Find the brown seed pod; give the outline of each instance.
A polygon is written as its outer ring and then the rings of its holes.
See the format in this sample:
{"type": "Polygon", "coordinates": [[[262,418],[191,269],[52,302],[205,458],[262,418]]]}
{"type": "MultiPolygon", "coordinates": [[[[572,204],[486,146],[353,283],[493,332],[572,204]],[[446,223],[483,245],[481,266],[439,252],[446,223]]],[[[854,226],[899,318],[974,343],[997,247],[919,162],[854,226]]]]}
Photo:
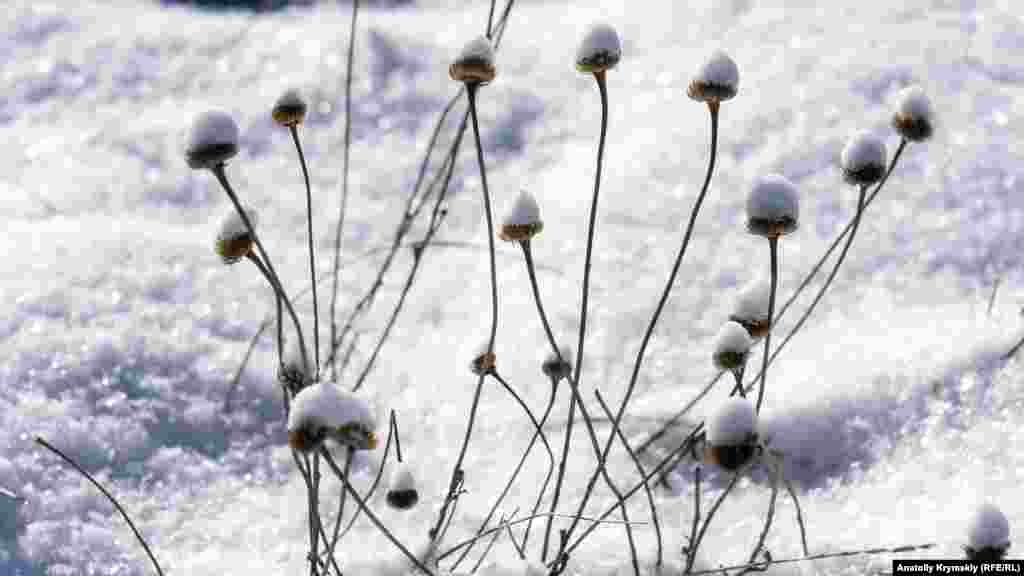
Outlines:
{"type": "Polygon", "coordinates": [[[254,243],[251,235],[247,234],[225,238],[221,237],[217,238],[215,244],[215,251],[221,258],[224,264],[230,265],[236,263],[246,256],[251,252],[254,243]]]}
{"type": "Polygon", "coordinates": [[[753,443],[744,444],[733,446],[715,446],[709,443],[705,443],[703,458],[706,463],[716,465],[730,472],[734,472],[740,469],[752,459],[757,451],[757,446],[753,443]]]}
{"type": "Polygon", "coordinates": [[[499,229],[499,238],[504,241],[523,241],[532,239],[537,234],[543,230],[543,222],[535,222],[527,224],[502,224],[499,229]]]}
{"type": "Polygon", "coordinates": [[[496,77],[496,68],[494,62],[493,46],[488,38],[481,36],[468,43],[462,50],[459,55],[449,68],[449,74],[452,79],[461,82],[482,85],[489,83],[496,77]]]}
{"type": "Polygon", "coordinates": [[[292,89],[285,92],[276,102],[272,110],[272,118],[278,124],[285,127],[292,127],[301,124],[304,120],[307,110],[307,106],[296,90],[292,89]]]}
{"type": "Polygon", "coordinates": [[[496,354],[485,351],[472,360],[471,369],[476,375],[483,375],[489,373],[494,370],[496,363],[496,354]]]}

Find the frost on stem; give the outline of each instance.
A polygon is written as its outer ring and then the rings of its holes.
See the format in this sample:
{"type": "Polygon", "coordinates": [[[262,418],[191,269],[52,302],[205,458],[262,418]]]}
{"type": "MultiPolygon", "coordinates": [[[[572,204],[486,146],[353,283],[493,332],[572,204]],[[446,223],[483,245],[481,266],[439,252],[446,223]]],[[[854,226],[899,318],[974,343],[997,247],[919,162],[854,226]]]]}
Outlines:
{"type": "Polygon", "coordinates": [[[313,383],[313,376],[310,369],[312,365],[300,344],[298,338],[286,340],[282,361],[278,373],[278,380],[287,386],[292,393],[296,394],[313,383]]]}
{"type": "Polygon", "coordinates": [[[707,439],[704,455],[706,461],[715,464],[728,471],[736,471],[749,461],[754,455],[757,449],[756,413],[753,405],[749,400],[739,397],[731,397],[723,402],[707,422],[707,439]]]}
{"type": "Polygon", "coordinates": [[[592,24],[587,30],[577,50],[575,62],[577,70],[586,73],[604,72],[615,67],[621,58],[621,44],[618,34],[610,24],[602,22],[592,24]]]}
{"type": "Polygon", "coordinates": [[[869,185],[880,181],[886,172],[887,160],[887,153],[885,145],[881,139],[866,131],[860,131],[850,138],[842,150],[840,163],[845,181],[852,185],[869,185]]]}
{"type": "Polygon", "coordinates": [[[512,204],[505,216],[499,231],[499,238],[505,241],[523,241],[528,240],[543,230],[543,223],[540,218],[540,209],[535,197],[529,192],[522,190],[512,204]]]}
{"type": "Polygon", "coordinates": [[[410,467],[407,463],[398,462],[393,470],[390,479],[388,490],[386,494],[386,502],[392,508],[399,510],[408,510],[415,506],[418,501],[418,492],[415,480],[410,467]]]}
{"type": "Polygon", "coordinates": [[[774,239],[797,230],[799,215],[799,199],[795,185],[783,176],[776,174],[767,174],[756,179],[747,198],[748,231],[756,235],[774,239]]]}
{"type": "Polygon", "coordinates": [[[495,78],[496,74],[494,51],[491,41],[486,36],[480,36],[465,45],[453,63],[449,66],[449,74],[452,79],[460,82],[473,83],[481,85],[489,83],[495,78]]]}
{"type": "Polygon", "coordinates": [[[272,118],[278,124],[284,127],[292,127],[297,126],[303,122],[307,111],[307,106],[296,89],[289,89],[281,95],[275,103],[272,109],[272,118]]]}
{"type": "Polygon", "coordinates": [[[929,99],[920,86],[912,85],[900,91],[897,96],[897,109],[893,117],[892,124],[895,130],[906,140],[914,142],[922,142],[930,138],[934,131],[934,122],[932,105],[929,99]]]}
{"type": "Polygon", "coordinates": [[[970,520],[968,527],[968,542],[964,548],[968,559],[983,562],[991,562],[1000,560],[1004,558],[1010,546],[1008,518],[993,504],[986,503],[977,508],[970,520]]]}
{"type": "Polygon", "coordinates": [[[735,371],[741,369],[746,363],[750,348],[753,344],[753,340],[746,329],[738,322],[730,320],[721,327],[715,338],[713,357],[714,365],[720,370],[726,370],[735,371]]]}
{"type": "Polygon", "coordinates": [[[376,423],[367,401],[343,390],[333,382],[322,382],[303,389],[297,394],[292,403],[288,421],[288,442],[294,449],[306,453],[318,448],[326,438],[357,450],[373,450],[377,444],[377,438],[374,431],[376,423]]]}
{"type": "Polygon", "coordinates": [[[738,91],[739,76],[737,64],[723,50],[717,50],[703,63],[688,85],[687,94],[693,100],[709,103],[717,103],[734,98],[738,91]]]}
{"type": "MultiPolygon", "coordinates": [[[[237,210],[230,210],[221,221],[214,247],[215,251],[225,264],[229,265],[237,262],[250,253],[253,246],[254,240],[237,210]]],[[[257,214],[254,209],[245,206],[244,210],[251,224],[255,228],[257,221],[257,214]]]]}
{"type": "Polygon", "coordinates": [[[753,339],[758,340],[766,334],[771,324],[771,319],[769,315],[770,293],[770,282],[763,278],[756,278],[748,283],[740,292],[735,299],[729,319],[742,325],[753,339]]]}
{"type": "Polygon", "coordinates": [[[217,165],[225,162],[236,155],[238,151],[239,131],[238,126],[228,113],[220,110],[210,110],[199,115],[193,120],[190,130],[186,153],[186,160],[190,168],[197,169],[212,168],[217,165]]]}

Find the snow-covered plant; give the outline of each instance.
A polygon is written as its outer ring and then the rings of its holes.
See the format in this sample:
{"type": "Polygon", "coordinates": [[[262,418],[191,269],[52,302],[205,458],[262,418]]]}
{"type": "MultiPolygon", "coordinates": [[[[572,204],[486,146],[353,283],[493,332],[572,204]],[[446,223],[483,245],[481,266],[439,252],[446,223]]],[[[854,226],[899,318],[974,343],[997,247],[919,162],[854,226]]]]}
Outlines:
{"type": "Polygon", "coordinates": [[[289,89],[282,94],[275,103],[272,109],[272,119],[278,124],[284,127],[292,127],[301,124],[304,120],[307,110],[307,105],[296,89],[289,89]]]}
{"type": "Polygon", "coordinates": [[[288,388],[292,394],[296,394],[313,383],[314,379],[312,363],[297,339],[290,338],[285,340],[284,353],[278,371],[278,380],[288,388]]]}
{"type": "Polygon", "coordinates": [[[465,45],[449,68],[449,76],[456,81],[481,85],[491,82],[496,76],[495,56],[492,42],[485,36],[479,36],[465,45]]]}
{"type": "Polygon", "coordinates": [[[922,88],[918,85],[912,85],[900,91],[897,97],[897,108],[892,120],[893,127],[905,140],[913,142],[922,142],[929,139],[934,131],[934,114],[930,100],[922,88]]]}
{"type": "Polygon", "coordinates": [[[208,169],[224,163],[238,153],[239,130],[237,125],[231,116],[222,110],[210,110],[199,115],[193,120],[189,133],[187,146],[185,154],[188,165],[194,169],[208,169]]]}
{"type": "Polygon", "coordinates": [[[407,463],[402,462],[398,462],[393,469],[391,474],[386,497],[386,501],[389,506],[398,510],[406,510],[410,509],[416,505],[419,499],[419,495],[416,483],[410,467],[407,463]]]}
{"type": "Polygon", "coordinates": [[[308,453],[318,448],[328,439],[355,450],[372,450],[377,446],[376,421],[366,400],[344,390],[332,381],[324,381],[305,388],[296,395],[292,402],[287,425],[289,446],[300,452],[308,453]]]}
{"type": "Polygon", "coordinates": [[[570,377],[572,373],[572,358],[571,349],[566,346],[562,346],[559,354],[551,353],[546,356],[541,367],[543,373],[551,379],[556,382],[570,377]]]}
{"type": "Polygon", "coordinates": [[[544,228],[540,216],[540,208],[533,194],[522,190],[508,209],[499,230],[499,237],[505,241],[516,241],[520,242],[530,240],[544,228]]]}
{"type": "Polygon", "coordinates": [[[777,174],[769,174],[757,178],[752,186],[746,202],[748,232],[771,239],[791,233],[797,229],[799,216],[799,198],[796,187],[784,176],[777,174]]]}
{"type": "Polygon", "coordinates": [[[733,472],[739,469],[753,457],[756,451],[758,438],[757,429],[757,417],[754,406],[749,400],[739,397],[732,397],[725,400],[713,413],[707,421],[707,442],[705,448],[705,459],[709,462],[715,464],[728,471],[733,472]]]}
{"type": "Polygon", "coordinates": [[[721,50],[716,50],[702,64],[691,80],[687,88],[687,95],[694,100],[711,104],[716,104],[734,98],[738,92],[739,76],[738,68],[735,62],[728,54],[721,50]]]}
{"type": "MultiPolygon", "coordinates": [[[[223,216],[215,242],[215,251],[225,264],[229,265],[237,262],[251,253],[254,244],[252,235],[237,211],[233,210],[223,216]]],[[[247,206],[244,210],[251,224],[255,226],[257,222],[257,212],[252,208],[247,206]]]]}
{"type": "Polygon", "coordinates": [[[1009,525],[1007,518],[997,507],[989,503],[984,503],[975,510],[969,521],[967,529],[967,544],[963,547],[968,559],[980,562],[996,562],[1004,558],[1010,546],[1009,525]]]}
{"type": "Polygon", "coordinates": [[[766,334],[771,323],[769,312],[771,289],[770,281],[765,278],[759,277],[752,280],[742,288],[733,301],[732,310],[728,319],[738,323],[746,329],[751,338],[758,340],[766,334]]]}
{"type": "Polygon", "coordinates": [[[878,137],[867,131],[860,131],[850,138],[844,147],[841,154],[841,167],[844,179],[848,184],[860,186],[874,184],[881,180],[885,173],[887,165],[887,154],[884,142],[878,137]]]}
{"type": "Polygon", "coordinates": [[[586,31],[583,38],[578,47],[575,60],[576,67],[580,72],[591,73],[603,72],[615,67],[621,58],[621,43],[617,32],[609,23],[599,22],[591,25],[586,31]]]}
{"type": "Polygon", "coordinates": [[[753,340],[745,328],[737,322],[731,320],[724,323],[716,335],[712,357],[714,366],[720,370],[728,370],[734,372],[741,372],[746,363],[753,340]]]}

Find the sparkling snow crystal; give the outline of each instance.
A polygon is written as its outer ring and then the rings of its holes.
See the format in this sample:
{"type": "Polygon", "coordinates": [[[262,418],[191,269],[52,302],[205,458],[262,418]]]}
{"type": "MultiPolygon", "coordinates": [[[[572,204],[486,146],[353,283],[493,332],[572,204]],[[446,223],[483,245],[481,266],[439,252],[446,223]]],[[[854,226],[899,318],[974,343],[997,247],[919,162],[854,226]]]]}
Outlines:
{"type": "Polygon", "coordinates": [[[866,131],[860,131],[850,138],[841,153],[841,167],[844,173],[844,179],[851,184],[868,184],[876,182],[881,179],[886,170],[887,156],[885,144],[881,139],[866,131]]]}
{"type": "Polygon", "coordinates": [[[613,68],[621,58],[621,44],[618,34],[609,23],[599,22],[591,25],[585,33],[576,53],[576,63],[577,69],[583,72],[597,72],[613,68]]]}
{"type": "Polygon", "coordinates": [[[971,518],[968,528],[968,546],[975,550],[987,548],[1001,548],[1009,545],[1009,525],[1006,516],[994,505],[986,503],[980,506],[971,518]]]}
{"type": "Polygon", "coordinates": [[[237,125],[230,115],[220,110],[211,110],[201,114],[194,119],[190,130],[186,154],[187,162],[191,168],[208,168],[223,162],[237,154],[239,135],[239,130],[237,125]]]}
{"type": "Polygon", "coordinates": [[[747,398],[733,397],[728,399],[718,408],[707,422],[707,439],[714,446],[733,446],[743,444],[749,441],[750,436],[756,432],[756,417],[753,404],[747,398]]]}

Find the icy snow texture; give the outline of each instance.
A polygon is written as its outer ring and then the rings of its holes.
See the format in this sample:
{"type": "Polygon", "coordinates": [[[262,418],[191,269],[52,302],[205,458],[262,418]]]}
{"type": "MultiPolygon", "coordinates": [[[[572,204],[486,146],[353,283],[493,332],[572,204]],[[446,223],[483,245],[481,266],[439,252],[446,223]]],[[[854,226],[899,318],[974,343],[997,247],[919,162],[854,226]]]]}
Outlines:
{"type": "Polygon", "coordinates": [[[869,167],[879,167],[884,170],[887,162],[887,156],[885,144],[880,138],[867,131],[859,131],[848,140],[841,153],[841,168],[847,172],[857,172],[869,167]]]}
{"type": "Polygon", "coordinates": [[[416,489],[416,483],[409,464],[405,462],[395,464],[390,477],[389,486],[389,491],[407,491],[416,489]]]}
{"type": "MultiPolygon", "coordinates": [[[[248,230],[238,211],[233,208],[222,218],[217,238],[221,240],[227,240],[236,239],[248,235],[248,230]]],[[[254,208],[242,206],[254,230],[257,225],[257,213],[254,208]]]]}
{"type": "Polygon", "coordinates": [[[540,223],[540,211],[539,206],[533,194],[522,189],[514,201],[504,217],[503,224],[509,226],[529,225],[540,223]]]}
{"type": "Polygon", "coordinates": [[[1008,521],[1005,515],[996,507],[989,503],[984,503],[976,509],[968,524],[968,546],[976,550],[984,548],[998,548],[1003,547],[1010,542],[1008,521]]]}
{"type": "Polygon", "coordinates": [[[737,295],[734,301],[732,309],[732,315],[747,322],[755,322],[768,321],[771,287],[769,279],[759,277],[747,283],[737,295]]]}
{"type": "Polygon", "coordinates": [[[209,110],[195,117],[190,128],[187,151],[189,154],[210,147],[226,145],[238,146],[239,138],[239,129],[235,121],[227,112],[220,110],[209,110]]]}
{"type": "Polygon", "coordinates": [[[777,221],[785,219],[799,220],[799,199],[796,187],[786,178],[778,174],[769,174],[758,177],[755,181],[748,196],[746,207],[749,219],[777,221]]]}
{"type": "Polygon", "coordinates": [[[719,49],[714,52],[703,63],[693,78],[691,82],[708,85],[727,87],[734,90],[738,90],[739,76],[738,67],[733,59],[725,52],[719,49]]]}
{"type": "Polygon", "coordinates": [[[707,426],[707,439],[714,446],[733,446],[745,443],[749,437],[756,429],[756,416],[753,404],[748,399],[737,397],[731,397],[724,401],[706,422],[707,426]]]}
{"type": "Polygon", "coordinates": [[[313,429],[328,428],[336,429],[347,424],[357,423],[362,424],[365,429],[372,431],[375,427],[375,419],[367,402],[363,399],[342,389],[332,382],[321,382],[301,390],[292,401],[288,422],[288,431],[309,427],[313,429]]]}
{"type": "Polygon", "coordinates": [[[495,59],[493,46],[490,40],[485,36],[479,36],[465,45],[461,50],[456,60],[456,63],[469,62],[483,62],[490,66],[494,66],[495,59]]]}
{"type": "Polygon", "coordinates": [[[922,120],[933,121],[933,108],[929,98],[920,85],[912,85],[903,89],[898,93],[896,98],[897,104],[897,113],[912,120],[922,120]]]}
{"type": "Polygon", "coordinates": [[[576,54],[576,65],[597,64],[603,64],[611,68],[621,59],[621,42],[615,29],[609,24],[605,22],[597,22],[590,25],[578,47],[576,54]]]}
{"type": "Polygon", "coordinates": [[[719,330],[715,338],[714,353],[716,355],[731,353],[738,354],[746,354],[752,345],[753,341],[745,328],[735,321],[726,321],[719,330]]]}

